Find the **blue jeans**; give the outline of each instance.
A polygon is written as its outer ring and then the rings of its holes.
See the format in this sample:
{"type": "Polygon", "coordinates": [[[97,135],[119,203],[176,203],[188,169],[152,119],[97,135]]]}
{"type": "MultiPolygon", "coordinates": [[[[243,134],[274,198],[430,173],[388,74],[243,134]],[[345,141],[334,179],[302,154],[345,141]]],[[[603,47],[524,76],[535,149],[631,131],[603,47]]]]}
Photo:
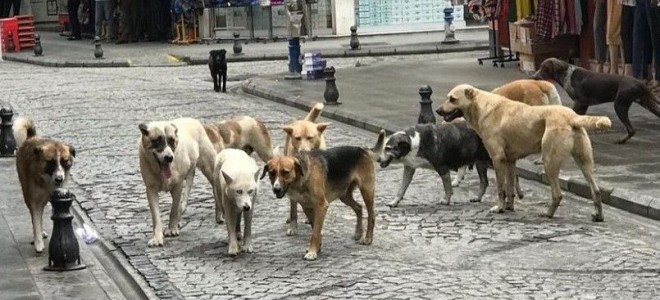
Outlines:
{"type": "Polygon", "coordinates": [[[607,59],[607,55],[608,49],[606,43],[606,37],[607,5],[606,0],[597,0],[595,5],[596,5],[594,16],[594,22],[593,26],[594,34],[594,42],[595,58],[599,64],[604,63],[607,59]]]}
{"type": "Polygon", "coordinates": [[[635,10],[633,30],[633,76],[639,79],[648,79],[652,76],[648,72],[648,67],[652,62],[655,56],[655,79],[660,81],[660,8],[656,7],[650,7],[650,0],[637,0],[635,10]]]}
{"type": "Polygon", "coordinates": [[[116,38],[112,36],[114,24],[113,19],[113,12],[112,1],[108,0],[104,0],[100,1],[97,0],[95,6],[95,35],[100,37],[102,33],[102,23],[105,19],[107,25],[106,38],[109,40],[116,38]]]}

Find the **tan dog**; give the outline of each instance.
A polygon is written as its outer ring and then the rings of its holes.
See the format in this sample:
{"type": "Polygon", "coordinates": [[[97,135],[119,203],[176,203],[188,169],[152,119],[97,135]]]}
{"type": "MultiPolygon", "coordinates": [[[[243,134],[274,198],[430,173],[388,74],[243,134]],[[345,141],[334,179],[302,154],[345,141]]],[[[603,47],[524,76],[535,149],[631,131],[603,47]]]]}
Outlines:
{"type": "Polygon", "coordinates": [[[18,148],[16,156],[16,167],[23,194],[24,200],[30,212],[32,220],[34,241],[34,248],[37,254],[41,254],[45,248],[43,238],[47,238],[47,234],[43,232],[42,221],[43,210],[49,201],[50,195],[53,191],[67,183],[70,177],[70,172],[76,152],[72,146],[58,141],[37,136],[35,128],[31,120],[24,118],[18,118],[13,125],[13,132],[18,148]]]}
{"type": "Polygon", "coordinates": [[[242,149],[250,156],[252,152],[256,152],[260,159],[265,162],[269,160],[273,157],[273,150],[270,136],[264,124],[260,121],[248,116],[239,116],[214,124],[203,124],[204,128],[217,153],[227,148],[238,149],[242,149]]]}
{"type": "MultiPolygon", "coordinates": [[[[296,120],[283,127],[283,129],[287,135],[285,140],[284,155],[291,156],[303,151],[309,151],[315,149],[326,149],[325,139],[323,133],[330,123],[314,123],[320,115],[324,107],[323,103],[316,103],[312,108],[306,117],[302,120],[296,120]]],[[[290,200],[290,207],[289,218],[286,220],[289,225],[287,231],[287,235],[291,236],[297,234],[297,209],[296,202],[290,200]]]]}
{"type": "Polygon", "coordinates": [[[568,108],[556,105],[542,106],[531,106],[485,91],[477,89],[470,85],[462,84],[451,90],[447,99],[437,111],[445,116],[445,121],[451,121],[453,118],[463,116],[480,135],[493,163],[496,172],[498,192],[498,204],[491,209],[492,212],[501,212],[505,209],[514,211],[513,194],[513,186],[516,160],[535,153],[542,153],[545,170],[550,183],[553,200],[545,216],[552,218],[562,198],[558,177],[561,165],[568,156],[572,156],[582,171],[590,187],[596,212],[592,216],[592,221],[603,221],[601,195],[593,174],[593,155],[590,140],[585,129],[602,129],[611,127],[611,122],[608,117],[580,116],[568,108]]]}
{"type": "Polygon", "coordinates": [[[369,151],[358,147],[344,146],[323,150],[314,150],[310,152],[302,152],[295,156],[289,156],[275,157],[267,163],[261,176],[262,179],[268,173],[274,194],[279,199],[288,194],[290,200],[301,204],[307,217],[312,223],[312,234],[308,250],[304,257],[308,260],[316,260],[321,244],[322,228],[328,207],[331,202],[338,198],[344,203],[353,209],[357,218],[354,238],[367,246],[372,243],[375,220],[374,206],[375,186],[375,173],[373,161],[373,154],[369,151]],[[355,188],[359,189],[364,200],[368,215],[367,234],[363,238],[362,215],[362,206],[353,199],[353,192],[355,188]]]}
{"type": "Polygon", "coordinates": [[[494,93],[500,95],[512,100],[528,104],[533,106],[548,105],[562,105],[561,99],[555,86],[551,82],[543,80],[521,79],[503,85],[491,91],[494,93]]]}

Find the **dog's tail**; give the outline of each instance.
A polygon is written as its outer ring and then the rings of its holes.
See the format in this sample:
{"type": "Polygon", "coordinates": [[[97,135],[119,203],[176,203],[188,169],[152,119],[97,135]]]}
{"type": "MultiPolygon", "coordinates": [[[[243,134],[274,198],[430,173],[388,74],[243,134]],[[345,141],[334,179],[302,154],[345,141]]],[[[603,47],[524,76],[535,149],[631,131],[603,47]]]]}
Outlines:
{"type": "Polygon", "coordinates": [[[571,126],[580,127],[584,128],[588,130],[597,129],[606,129],[612,126],[611,120],[607,117],[601,116],[584,116],[576,115],[571,122],[571,126]]]}
{"type": "Polygon", "coordinates": [[[311,122],[315,122],[316,120],[320,115],[324,107],[324,104],[319,102],[314,105],[304,120],[307,121],[311,122]]]}
{"type": "Polygon", "coordinates": [[[18,148],[20,148],[23,143],[27,140],[35,136],[36,136],[36,129],[33,123],[30,119],[22,117],[18,117],[14,122],[12,128],[14,137],[18,148]]]}
{"type": "Polygon", "coordinates": [[[557,89],[556,88],[551,82],[543,80],[541,80],[537,82],[537,83],[542,92],[546,95],[547,99],[547,104],[550,105],[562,105],[561,99],[557,89]]]}
{"type": "Polygon", "coordinates": [[[375,146],[372,148],[365,148],[369,155],[373,161],[377,161],[379,157],[381,152],[383,151],[384,143],[386,135],[386,131],[382,129],[381,129],[375,146]]]}

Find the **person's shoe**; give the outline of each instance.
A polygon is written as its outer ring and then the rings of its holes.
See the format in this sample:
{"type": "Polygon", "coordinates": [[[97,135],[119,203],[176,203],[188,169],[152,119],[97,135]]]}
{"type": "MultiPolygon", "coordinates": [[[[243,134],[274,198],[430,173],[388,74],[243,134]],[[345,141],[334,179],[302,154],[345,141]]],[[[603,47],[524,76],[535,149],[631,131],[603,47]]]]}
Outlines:
{"type": "Polygon", "coordinates": [[[80,40],[83,38],[80,36],[71,36],[66,39],[70,41],[73,40],[80,40]]]}
{"type": "Polygon", "coordinates": [[[116,41],[116,44],[125,44],[129,42],[125,39],[120,39],[116,41]]]}

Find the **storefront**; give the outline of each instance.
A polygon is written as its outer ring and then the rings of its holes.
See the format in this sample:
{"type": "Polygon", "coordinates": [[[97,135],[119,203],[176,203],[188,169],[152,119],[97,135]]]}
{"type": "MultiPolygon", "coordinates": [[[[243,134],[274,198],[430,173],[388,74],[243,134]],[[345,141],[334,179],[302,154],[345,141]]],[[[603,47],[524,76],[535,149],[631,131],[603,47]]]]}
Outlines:
{"type": "MultiPolygon", "coordinates": [[[[356,23],[361,33],[378,32],[404,32],[424,30],[440,30],[444,29],[444,8],[452,5],[452,1],[434,0],[358,0],[356,10],[356,23]]],[[[455,28],[464,28],[466,25],[464,17],[464,11],[465,1],[453,1],[453,24],[455,28]]]]}

